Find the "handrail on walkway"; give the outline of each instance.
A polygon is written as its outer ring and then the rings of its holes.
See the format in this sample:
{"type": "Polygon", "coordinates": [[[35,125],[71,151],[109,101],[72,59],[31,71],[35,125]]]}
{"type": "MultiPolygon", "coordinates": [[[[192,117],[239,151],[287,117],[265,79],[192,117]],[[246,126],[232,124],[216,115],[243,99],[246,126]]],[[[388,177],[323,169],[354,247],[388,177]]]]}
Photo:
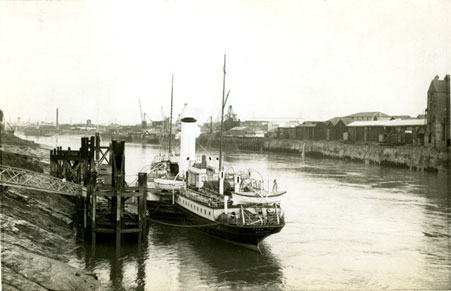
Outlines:
{"type": "Polygon", "coordinates": [[[82,185],[62,180],[46,174],[35,172],[29,170],[1,165],[0,166],[0,185],[32,190],[37,190],[52,193],[73,196],[82,196],[82,185]]]}

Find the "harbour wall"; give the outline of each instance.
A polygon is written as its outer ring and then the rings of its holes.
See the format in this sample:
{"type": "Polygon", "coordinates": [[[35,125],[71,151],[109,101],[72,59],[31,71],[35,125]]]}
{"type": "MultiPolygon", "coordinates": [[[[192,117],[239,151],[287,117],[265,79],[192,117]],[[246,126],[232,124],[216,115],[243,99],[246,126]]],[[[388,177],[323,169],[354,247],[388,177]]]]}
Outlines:
{"type": "Polygon", "coordinates": [[[376,144],[350,144],[341,142],[327,141],[308,141],[294,140],[272,139],[265,139],[263,146],[263,150],[268,151],[278,151],[299,153],[309,155],[317,155],[327,157],[362,161],[366,163],[381,165],[399,166],[424,171],[441,171],[450,169],[450,155],[447,149],[441,151],[433,148],[421,146],[383,146],[376,144]]]}
{"type": "MultiPolygon", "coordinates": [[[[281,152],[299,154],[303,153],[308,156],[312,156],[334,158],[364,162],[370,164],[403,167],[421,171],[446,172],[451,168],[450,156],[449,149],[437,149],[430,147],[409,145],[397,146],[380,145],[376,143],[356,144],[346,143],[342,141],[320,141],[266,138],[230,137],[224,137],[223,148],[230,151],[247,150],[266,152],[281,152]]],[[[218,148],[220,142],[218,137],[201,136],[198,141],[203,147],[218,148]]]]}

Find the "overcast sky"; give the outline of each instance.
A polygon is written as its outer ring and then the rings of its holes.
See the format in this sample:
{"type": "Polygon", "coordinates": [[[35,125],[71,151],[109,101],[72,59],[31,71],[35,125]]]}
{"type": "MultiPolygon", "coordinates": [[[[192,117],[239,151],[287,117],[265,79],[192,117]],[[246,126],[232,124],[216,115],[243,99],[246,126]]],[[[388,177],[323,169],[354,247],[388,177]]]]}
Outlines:
{"type": "Polygon", "coordinates": [[[362,111],[381,111],[388,114],[421,114],[426,107],[426,91],[435,75],[451,74],[451,0],[422,1],[277,1],[147,1],[0,1],[0,107],[8,119],[15,120],[19,115],[23,121],[55,120],[55,108],[60,109],[60,123],[92,121],[103,123],[115,122],[131,124],[140,123],[139,98],[146,113],[154,120],[162,119],[161,107],[169,115],[171,78],[174,73],[174,114],[179,113],[184,103],[188,103],[186,112],[204,122],[211,114],[215,119],[219,114],[222,90],[222,70],[224,54],[227,54],[226,88],[230,91],[229,103],[242,120],[254,117],[300,117],[312,120],[323,120],[362,111]]]}

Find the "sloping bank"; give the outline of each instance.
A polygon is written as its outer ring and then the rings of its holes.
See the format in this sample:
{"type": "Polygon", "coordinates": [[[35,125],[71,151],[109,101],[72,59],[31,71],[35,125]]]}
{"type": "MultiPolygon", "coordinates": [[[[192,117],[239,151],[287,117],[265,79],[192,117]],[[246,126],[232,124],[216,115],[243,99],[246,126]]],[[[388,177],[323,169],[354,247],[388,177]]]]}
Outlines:
{"type": "Polygon", "coordinates": [[[354,144],[348,144],[340,142],[326,141],[308,141],[281,139],[266,139],[263,146],[263,150],[268,151],[276,151],[300,153],[304,150],[306,155],[318,155],[327,157],[362,161],[375,164],[406,167],[414,169],[432,171],[445,171],[450,168],[450,156],[449,152],[426,147],[404,146],[389,146],[354,144]]]}
{"type": "MultiPolygon", "coordinates": [[[[75,256],[77,245],[73,228],[73,216],[75,209],[74,203],[64,197],[39,191],[34,191],[0,186],[1,198],[0,204],[1,208],[0,216],[1,230],[1,264],[2,290],[97,290],[101,288],[99,281],[91,274],[69,263],[75,256]]],[[[24,148],[24,146],[2,144],[0,151],[0,162],[4,165],[19,167],[41,172],[49,165],[42,163],[39,156],[20,154],[16,152],[43,153],[37,148],[24,148]]]]}

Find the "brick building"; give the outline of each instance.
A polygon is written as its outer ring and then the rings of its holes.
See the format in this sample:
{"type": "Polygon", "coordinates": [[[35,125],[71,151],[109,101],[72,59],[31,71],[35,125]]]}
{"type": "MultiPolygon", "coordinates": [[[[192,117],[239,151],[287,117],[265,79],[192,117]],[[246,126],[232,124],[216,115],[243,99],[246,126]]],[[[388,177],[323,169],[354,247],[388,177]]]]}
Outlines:
{"type": "Polygon", "coordinates": [[[428,90],[427,107],[427,124],[425,138],[425,145],[437,148],[445,148],[450,145],[450,132],[451,128],[450,119],[450,75],[446,75],[443,80],[439,80],[439,76],[437,76],[432,80],[428,90]]]}

